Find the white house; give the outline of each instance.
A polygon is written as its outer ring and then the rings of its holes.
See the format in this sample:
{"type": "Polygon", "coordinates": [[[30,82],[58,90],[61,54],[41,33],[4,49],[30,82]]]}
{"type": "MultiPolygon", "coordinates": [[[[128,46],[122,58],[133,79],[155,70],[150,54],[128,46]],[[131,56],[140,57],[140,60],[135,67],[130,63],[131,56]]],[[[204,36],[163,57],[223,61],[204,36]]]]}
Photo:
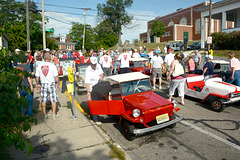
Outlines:
{"type": "MultiPolygon", "coordinates": [[[[217,19],[217,24],[212,23],[211,28],[212,31],[214,27],[214,25],[216,25],[218,32],[227,32],[227,33],[235,31],[240,31],[240,1],[238,0],[225,0],[212,4],[212,19],[215,20],[217,19]]],[[[207,19],[209,16],[209,6],[204,6],[197,8],[196,11],[201,12],[201,48],[204,48],[204,44],[206,40],[207,36],[207,19]]]]}

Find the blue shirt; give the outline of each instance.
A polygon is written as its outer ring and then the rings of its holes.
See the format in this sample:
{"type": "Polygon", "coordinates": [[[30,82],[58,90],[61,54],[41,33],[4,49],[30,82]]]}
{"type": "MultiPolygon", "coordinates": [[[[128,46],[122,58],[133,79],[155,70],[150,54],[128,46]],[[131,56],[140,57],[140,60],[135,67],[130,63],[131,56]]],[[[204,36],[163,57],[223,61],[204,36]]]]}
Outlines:
{"type": "Polygon", "coordinates": [[[209,63],[208,61],[204,64],[203,69],[203,71],[206,67],[207,69],[207,70],[204,74],[204,76],[210,75],[214,74],[213,70],[213,66],[214,66],[213,62],[210,61],[209,63]]]}
{"type": "Polygon", "coordinates": [[[68,52],[67,56],[68,58],[72,58],[71,52],[68,52]]]}

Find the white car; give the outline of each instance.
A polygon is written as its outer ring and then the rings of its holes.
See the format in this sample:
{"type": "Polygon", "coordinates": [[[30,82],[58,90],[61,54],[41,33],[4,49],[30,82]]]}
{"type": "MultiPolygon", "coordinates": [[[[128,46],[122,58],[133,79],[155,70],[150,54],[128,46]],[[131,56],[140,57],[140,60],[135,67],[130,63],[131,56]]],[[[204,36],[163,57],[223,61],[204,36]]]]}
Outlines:
{"type": "Polygon", "coordinates": [[[227,83],[222,81],[222,78],[219,77],[211,78],[205,81],[203,75],[189,74],[187,76],[185,88],[185,95],[203,100],[200,102],[204,102],[206,101],[210,102],[211,109],[218,112],[223,111],[225,108],[226,104],[238,102],[240,101],[240,87],[227,83]]]}

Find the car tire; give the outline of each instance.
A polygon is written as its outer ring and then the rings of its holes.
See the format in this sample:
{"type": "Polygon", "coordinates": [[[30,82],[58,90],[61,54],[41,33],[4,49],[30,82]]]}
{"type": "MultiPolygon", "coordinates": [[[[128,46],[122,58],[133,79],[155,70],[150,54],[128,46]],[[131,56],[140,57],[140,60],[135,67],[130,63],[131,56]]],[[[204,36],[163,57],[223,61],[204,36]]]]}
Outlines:
{"type": "Polygon", "coordinates": [[[221,98],[220,100],[218,99],[213,99],[210,103],[211,109],[217,112],[220,112],[224,110],[226,106],[226,105],[223,104],[221,98]]]}
{"type": "Polygon", "coordinates": [[[127,121],[125,121],[124,124],[124,128],[126,136],[126,138],[127,140],[132,141],[135,137],[133,133],[134,128],[135,129],[134,125],[127,121]]]}
{"type": "MultiPolygon", "coordinates": [[[[176,117],[175,114],[171,114],[173,115],[169,117],[173,120],[177,118],[176,117]]],[[[176,127],[176,123],[173,124],[167,127],[172,128],[176,127]]]]}

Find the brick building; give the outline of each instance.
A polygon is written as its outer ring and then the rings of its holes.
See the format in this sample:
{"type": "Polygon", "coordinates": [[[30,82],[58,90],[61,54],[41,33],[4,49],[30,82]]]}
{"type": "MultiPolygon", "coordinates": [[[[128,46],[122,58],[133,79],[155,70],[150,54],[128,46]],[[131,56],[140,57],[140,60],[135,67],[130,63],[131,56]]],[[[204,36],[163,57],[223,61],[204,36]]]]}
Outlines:
{"type": "MultiPolygon", "coordinates": [[[[147,32],[140,34],[140,40],[141,40],[145,43],[155,43],[171,41],[183,41],[184,37],[186,36],[189,41],[199,40],[200,42],[201,38],[201,13],[196,11],[196,9],[203,6],[206,6],[210,3],[206,1],[201,3],[200,3],[190,7],[182,9],[182,8],[178,9],[177,11],[167,15],[161,17],[157,17],[153,20],[149,21],[148,20],[148,25],[147,32]],[[150,35],[151,30],[151,26],[154,21],[155,20],[156,20],[160,22],[161,20],[165,25],[165,34],[160,37],[155,37],[150,35]]],[[[220,25],[220,23],[216,22],[219,20],[213,20],[214,23],[211,25],[215,26],[212,29],[214,30],[211,32],[217,32],[220,25]]]]}
{"type": "Polygon", "coordinates": [[[58,45],[59,46],[59,50],[62,51],[76,50],[75,49],[75,44],[77,44],[70,41],[70,37],[68,35],[67,39],[63,36],[57,36],[59,37],[54,37],[55,41],[54,43],[58,45]]]}

